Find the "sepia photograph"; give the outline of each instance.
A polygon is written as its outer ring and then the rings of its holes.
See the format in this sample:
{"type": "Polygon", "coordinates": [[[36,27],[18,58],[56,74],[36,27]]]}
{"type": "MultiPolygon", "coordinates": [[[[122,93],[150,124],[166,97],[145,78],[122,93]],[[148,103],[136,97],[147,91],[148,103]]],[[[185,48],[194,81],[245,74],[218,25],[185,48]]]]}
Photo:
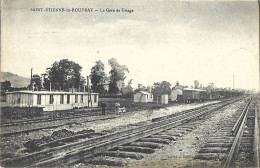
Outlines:
{"type": "Polygon", "coordinates": [[[1,0],[1,51],[0,138],[0,167],[31,167],[114,168],[118,167],[129,168],[181,168],[194,167],[199,168],[260,167],[260,105],[259,0],[1,0]]]}

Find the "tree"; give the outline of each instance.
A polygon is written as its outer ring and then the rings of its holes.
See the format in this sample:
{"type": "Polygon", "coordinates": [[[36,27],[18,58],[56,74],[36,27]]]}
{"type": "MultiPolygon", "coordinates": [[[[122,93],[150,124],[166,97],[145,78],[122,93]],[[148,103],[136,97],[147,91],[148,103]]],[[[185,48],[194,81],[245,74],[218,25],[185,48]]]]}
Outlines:
{"type": "MultiPolygon", "coordinates": [[[[35,74],[32,76],[32,82],[34,85],[34,89],[36,90],[40,90],[42,87],[41,77],[39,75],[35,74]]],[[[32,88],[30,83],[28,87],[28,88],[32,88]]]]}
{"type": "Polygon", "coordinates": [[[167,94],[170,95],[171,93],[171,85],[170,83],[166,81],[162,81],[161,83],[159,82],[154,83],[154,87],[153,92],[155,94],[159,94],[159,95],[163,94],[167,94]]]}
{"type": "MultiPolygon", "coordinates": [[[[48,78],[46,81],[46,82],[47,83],[51,82],[52,86],[53,86],[57,89],[66,89],[70,88],[74,86],[74,88],[82,87],[85,81],[85,80],[81,75],[81,73],[82,67],[78,64],[72,61],[70,61],[67,59],[63,59],[58,62],[57,61],[53,63],[51,67],[47,68],[47,72],[48,78]]],[[[48,90],[49,86],[50,85],[46,84],[45,84],[45,86],[48,90]]]]}
{"type": "Polygon", "coordinates": [[[114,93],[118,93],[119,91],[118,86],[117,88],[117,84],[114,79],[112,82],[110,79],[109,86],[109,90],[107,91],[111,94],[114,93]]]}
{"type": "Polygon", "coordinates": [[[122,94],[127,96],[130,97],[133,95],[133,91],[132,84],[133,79],[131,79],[128,81],[128,85],[127,86],[123,88],[122,93],[122,94]]]}
{"type": "Polygon", "coordinates": [[[142,84],[138,83],[138,88],[134,91],[136,92],[143,91],[147,91],[147,87],[146,87],[142,84]]]}
{"type": "Polygon", "coordinates": [[[103,93],[105,92],[105,88],[104,87],[106,83],[107,79],[107,78],[104,71],[104,65],[100,60],[95,62],[97,63],[92,67],[90,77],[92,85],[91,87],[94,92],[103,93]]]}
{"type": "Polygon", "coordinates": [[[117,84],[118,83],[120,82],[118,81],[123,81],[121,82],[122,84],[126,77],[126,72],[129,73],[129,71],[127,67],[128,66],[122,65],[121,66],[115,58],[112,58],[108,60],[108,62],[111,67],[111,69],[109,73],[110,75],[109,92],[112,93],[118,93],[119,91],[117,84]]]}
{"type": "Polygon", "coordinates": [[[209,83],[207,87],[206,88],[207,91],[209,92],[214,90],[215,88],[215,84],[213,83],[209,83]]]}
{"type": "Polygon", "coordinates": [[[204,89],[203,83],[202,85],[201,83],[199,88],[201,89],[204,89]]]}
{"type": "Polygon", "coordinates": [[[1,90],[5,92],[10,90],[11,86],[11,82],[6,80],[5,82],[1,82],[1,90]]]}

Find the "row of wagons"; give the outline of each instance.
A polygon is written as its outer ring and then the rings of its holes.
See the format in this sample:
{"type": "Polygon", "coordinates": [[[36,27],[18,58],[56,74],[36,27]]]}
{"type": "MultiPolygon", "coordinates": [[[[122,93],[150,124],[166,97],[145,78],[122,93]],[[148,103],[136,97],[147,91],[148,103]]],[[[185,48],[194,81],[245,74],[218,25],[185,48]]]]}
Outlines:
{"type": "MultiPolygon", "coordinates": [[[[180,102],[189,103],[201,101],[211,100],[215,100],[224,99],[232,97],[241,96],[242,94],[241,92],[233,91],[222,91],[224,90],[218,91],[214,91],[208,92],[205,90],[195,89],[183,88],[182,91],[177,93],[177,95],[175,95],[175,99],[170,101],[175,101],[180,102]]],[[[174,96],[170,96],[173,97],[174,99],[174,96]]]]}

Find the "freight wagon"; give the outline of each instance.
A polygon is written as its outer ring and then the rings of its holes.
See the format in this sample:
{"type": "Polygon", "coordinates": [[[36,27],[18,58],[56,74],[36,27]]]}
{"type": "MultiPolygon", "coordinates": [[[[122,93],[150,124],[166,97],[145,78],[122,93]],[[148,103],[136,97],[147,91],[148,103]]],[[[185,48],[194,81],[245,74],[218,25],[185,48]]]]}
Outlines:
{"type": "Polygon", "coordinates": [[[203,101],[207,100],[207,91],[205,90],[196,89],[192,89],[184,88],[183,91],[183,102],[187,103],[194,102],[203,101]]]}

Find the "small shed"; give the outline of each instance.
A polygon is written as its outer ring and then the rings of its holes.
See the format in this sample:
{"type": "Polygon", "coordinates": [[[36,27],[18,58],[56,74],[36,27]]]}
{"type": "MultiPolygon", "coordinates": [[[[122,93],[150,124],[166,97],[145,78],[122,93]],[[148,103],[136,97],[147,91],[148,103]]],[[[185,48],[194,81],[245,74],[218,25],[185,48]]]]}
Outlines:
{"type": "Polygon", "coordinates": [[[159,95],[161,94],[157,94],[155,95],[154,96],[154,101],[160,104],[168,104],[168,94],[163,94],[159,95]]]}
{"type": "Polygon", "coordinates": [[[145,102],[145,103],[149,102],[153,102],[153,94],[145,91],[140,91],[134,94],[134,102],[145,102]]]}
{"type": "Polygon", "coordinates": [[[43,107],[43,111],[47,111],[66,110],[75,108],[88,107],[98,107],[98,93],[76,92],[64,92],[44,91],[17,91],[13,92],[7,92],[6,97],[8,106],[29,107],[43,107]]]}

